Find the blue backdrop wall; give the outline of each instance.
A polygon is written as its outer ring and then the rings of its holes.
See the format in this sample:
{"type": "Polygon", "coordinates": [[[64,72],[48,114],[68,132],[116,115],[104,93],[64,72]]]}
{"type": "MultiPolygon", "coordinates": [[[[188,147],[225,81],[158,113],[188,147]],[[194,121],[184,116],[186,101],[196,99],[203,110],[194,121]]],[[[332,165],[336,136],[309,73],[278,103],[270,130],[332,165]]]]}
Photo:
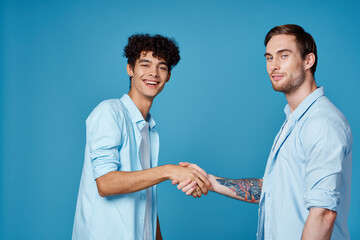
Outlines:
{"type": "MultiPolygon", "coordinates": [[[[104,99],[120,97],[128,91],[129,84],[125,69],[126,59],[121,55],[128,36],[135,33],[160,33],[176,39],[181,49],[182,58],[165,89],[156,99],[151,112],[157,121],[161,140],[159,164],[176,163],[180,161],[196,162],[210,173],[229,178],[262,177],[271,144],[285,117],[283,111],[286,100],[282,94],[273,91],[266,72],[263,40],[268,30],[276,25],[291,23],[299,24],[313,35],[318,45],[319,60],[316,78],[318,85],[325,86],[326,94],[346,115],[352,127],[354,138],[353,161],[352,202],[349,223],[352,239],[360,239],[358,217],[360,213],[359,199],[360,171],[359,157],[360,117],[360,83],[358,75],[360,64],[360,3],[356,1],[212,1],[83,1],[39,1],[3,0],[0,4],[0,19],[1,155],[0,239],[70,239],[78,189],[82,169],[85,141],[85,120],[93,108],[104,99]]],[[[159,215],[164,239],[255,239],[257,220],[257,205],[248,204],[212,193],[200,199],[187,197],[168,182],[159,184],[159,215]]]]}

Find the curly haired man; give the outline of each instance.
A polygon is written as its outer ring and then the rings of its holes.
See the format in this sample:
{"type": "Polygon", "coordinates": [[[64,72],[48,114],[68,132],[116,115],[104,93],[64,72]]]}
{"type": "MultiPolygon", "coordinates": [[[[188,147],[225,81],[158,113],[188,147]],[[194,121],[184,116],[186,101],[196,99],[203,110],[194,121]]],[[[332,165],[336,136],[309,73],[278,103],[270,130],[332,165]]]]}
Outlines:
{"type": "Polygon", "coordinates": [[[171,75],[171,70],[180,60],[179,50],[177,44],[174,40],[158,35],[140,34],[129,37],[128,44],[124,49],[124,56],[128,59],[127,72],[130,78],[130,91],[119,99],[105,100],[94,109],[86,121],[86,142],[85,157],[77,203],[73,230],[72,239],[112,239],[145,239],[162,239],[157,213],[156,194],[156,184],[166,180],[175,180],[180,182],[186,180],[196,181],[197,185],[195,191],[198,195],[207,194],[207,189],[211,187],[208,179],[195,169],[169,164],[158,167],[159,137],[155,129],[155,122],[149,112],[155,97],[163,90],[171,75]]]}

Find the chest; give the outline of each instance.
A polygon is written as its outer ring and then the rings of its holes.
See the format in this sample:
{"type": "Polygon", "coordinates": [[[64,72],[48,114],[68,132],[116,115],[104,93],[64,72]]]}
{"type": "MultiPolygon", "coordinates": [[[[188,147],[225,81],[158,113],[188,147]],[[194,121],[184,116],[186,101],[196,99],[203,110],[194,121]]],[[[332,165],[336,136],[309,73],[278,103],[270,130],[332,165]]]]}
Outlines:
{"type": "Polygon", "coordinates": [[[302,184],[305,175],[306,159],[304,151],[302,144],[301,133],[301,124],[295,124],[288,126],[286,132],[279,132],[277,137],[275,138],[274,143],[269,156],[264,176],[264,185],[265,189],[272,189],[275,182],[277,186],[283,186],[291,184],[295,184],[297,185],[302,184]]]}
{"type": "Polygon", "coordinates": [[[139,129],[136,123],[132,123],[131,121],[124,121],[121,127],[122,129],[121,134],[121,144],[118,149],[119,153],[120,161],[120,166],[119,170],[126,171],[133,171],[142,170],[151,167],[157,166],[158,159],[159,145],[159,137],[157,132],[153,129],[151,129],[147,126],[147,130],[141,131],[143,128],[139,129]]]}

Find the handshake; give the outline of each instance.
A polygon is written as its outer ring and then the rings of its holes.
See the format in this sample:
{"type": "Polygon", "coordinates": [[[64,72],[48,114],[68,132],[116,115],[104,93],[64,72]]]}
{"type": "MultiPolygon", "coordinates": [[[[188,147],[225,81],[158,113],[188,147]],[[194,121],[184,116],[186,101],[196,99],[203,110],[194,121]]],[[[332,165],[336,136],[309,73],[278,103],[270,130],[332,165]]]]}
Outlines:
{"type": "Polygon", "coordinates": [[[213,191],[213,187],[212,184],[213,180],[213,176],[209,174],[201,168],[195,164],[191,164],[187,162],[180,162],[179,165],[180,166],[172,165],[177,169],[176,174],[173,174],[172,184],[174,185],[178,184],[177,188],[182,190],[186,195],[192,195],[194,198],[201,197],[204,193],[206,196],[209,190],[213,191]]]}

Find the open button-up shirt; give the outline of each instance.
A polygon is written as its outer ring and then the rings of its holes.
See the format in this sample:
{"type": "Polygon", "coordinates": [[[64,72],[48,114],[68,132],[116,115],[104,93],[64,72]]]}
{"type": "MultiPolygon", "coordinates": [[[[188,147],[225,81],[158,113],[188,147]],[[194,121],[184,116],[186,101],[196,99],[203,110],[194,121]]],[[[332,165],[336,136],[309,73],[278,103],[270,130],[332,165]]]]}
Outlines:
{"type": "MultiPolygon", "coordinates": [[[[132,239],[136,240],[143,239],[144,222],[146,203],[146,189],[137,192],[115,196],[101,197],[98,192],[95,179],[111,171],[135,171],[142,170],[140,158],[140,145],[142,137],[141,131],[145,126],[145,122],[139,110],[129,96],[125,94],[121,99],[113,99],[104,101],[95,108],[86,121],[86,139],[85,160],[81,180],[75,216],[72,239],[76,240],[83,239],[101,240],[112,239],[127,240],[132,239]]],[[[150,155],[151,166],[156,167],[158,162],[159,142],[158,133],[154,130],[155,122],[149,114],[147,121],[148,121],[150,129],[149,135],[150,143],[150,155]]],[[[155,239],[157,217],[156,200],[156,186],[152,186],[152,210],[153,238],[155,239]]]]}
{"type": "Polygon", "coordinates": [[[324,90],[321,86],[311,94],[291,113],[288,104],[285,108],[286,121],[276,137],[269,156],[263,180],[263,184],[259,208],[258,231],[258,239],[286,240],[293,239],[301,239],[303,228],[311,207],[319,207],[338,212],[332,235],[333,240],[350,239],[347,224],[350,202],[351,171],[352,159],[352,136],[350,127],[345,117],[328,99],[324,94],[324,90]]]}

